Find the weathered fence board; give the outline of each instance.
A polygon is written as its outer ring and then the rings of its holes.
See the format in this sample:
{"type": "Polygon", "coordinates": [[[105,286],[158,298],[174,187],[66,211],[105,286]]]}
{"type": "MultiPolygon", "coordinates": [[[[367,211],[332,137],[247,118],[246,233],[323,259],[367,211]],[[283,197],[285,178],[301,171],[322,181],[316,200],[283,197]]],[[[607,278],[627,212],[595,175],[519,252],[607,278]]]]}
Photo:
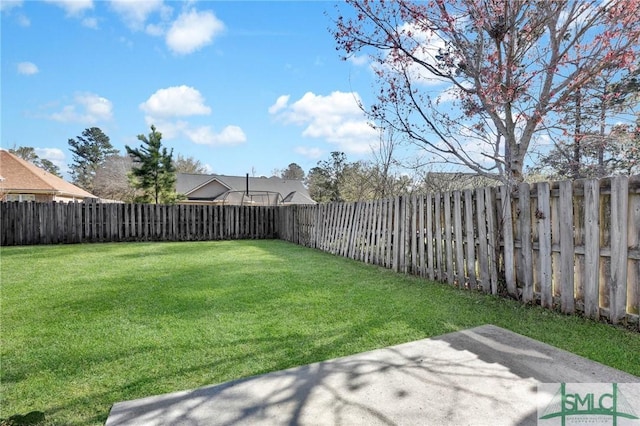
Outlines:
{"type": "Polygon", "coordinates": [[[464,244],[462,220],[463,209],[461,204],[461,195],[460,191],[453,191],[453,212],[454,220],[453,225],[454,229],[454,233],[455,257],[455,277],[454,282],[457,282],[459,286],[464,287],[466,283],[464,265],[464,244]]]}
{"type": "Polygon", "coordinates": [[[533,302],[533,260],[532,241],[531,236],[532,232],[531,209],[530,186],[528,183],[523,183],[518,186],[518,196],[519,198],[518,211],[520,254],[518,265],[519,279],[523,282],[522,295],[522,300],[526,303],[533,302]]]}
{"type": "Polygon", "coordinates": [[[501,199],[501,221],[503,248],[503,261],[504,275],[507,287],[508,294],[513,297],[517,297],[515,261],[514,232],[511,194],[509,188],[503,185],[500,189],[501,199]]]}
{"type": "Polygon", "coordinates": [[[478,242],[478,252],[479,275],[477,278],[477,284],[486,292],[493,292],[489,270],[489,244],[487,230],[487,220],[485,194],[484,189],[480,188],[475,191],[476,198],[475,213],[477,226],[478,242]]]}
{"type": "Polygon", "coordinates": [[[552,257],[551,248],[551,225],[550,202],[550,188],[549,184],[545,182],[537,185],[538,205],[535,215],[538,223],[538,240],[539,248],[538,252],[539,266],[539,270],[538,279],[540,284],[541,300],[542,307],[553,308],[552,277],[552,268],[551,261],[552,257]]]}
{"type": "Polygon", "coordinates": [[[571,181],[564,181],[559,184],[558,221],[558,237],[560,245],[559,275],[559,289],[561,300],[561,310],[565,313],[573,313],[575,308],[574,303],[575,282],[574,284],[575,271],[574,267],[575,263],[574,237],[573,196],[573,190],[571,181]]]}
{"type": "Polygon", "coordinates": [[[599,319],[599,309],[600,245],[600,226],[599,215],[600,211],[599,188],[599,182],[596,180],[587,180],[584,184],[585,231],[585,262],[584,285],[583,298],[584,296],[584,312],[587,317],[599,319]]]}
{"type": "Polygon", "coordinates": [[[475,230],[478,225],[474,224],[473,203],[473,192],[467,189],[464,193],[464,217],[466,241],[465,239],[466,249],[465,255],[466,259],[466,271],[470,290],[471,289],[477,289],[477,280],[476,265],[477,259],[475,255],[476,249],[475,230]]]}
{"type": "Polygon", "coordinates": [[[619,322],[626,315],[627,285],[627,253],[628,249],[627,234],[628,196],[628,178],[623,176],[613,178],[611,188],[611,264],[610,275],[611,279],[610,290],[610,319],[614,324],[619,322]]]}

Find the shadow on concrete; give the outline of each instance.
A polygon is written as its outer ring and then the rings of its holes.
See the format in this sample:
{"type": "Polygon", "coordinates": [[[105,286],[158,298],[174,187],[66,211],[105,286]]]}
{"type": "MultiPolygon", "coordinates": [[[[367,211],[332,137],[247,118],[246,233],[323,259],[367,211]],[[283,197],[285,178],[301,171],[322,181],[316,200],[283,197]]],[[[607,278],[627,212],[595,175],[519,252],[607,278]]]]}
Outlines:
{"type": "Polygon", "coordinates": [[[640,382],[639,378],[497,327],[488,325],[445,335],[346,357],[203,388],[118,403],[113,406],[106,425],[234,425],[238,424],[265,425],[325,424],[330,425],[489,425],[536,425],[536,385],[541,382],[640,382]]]}

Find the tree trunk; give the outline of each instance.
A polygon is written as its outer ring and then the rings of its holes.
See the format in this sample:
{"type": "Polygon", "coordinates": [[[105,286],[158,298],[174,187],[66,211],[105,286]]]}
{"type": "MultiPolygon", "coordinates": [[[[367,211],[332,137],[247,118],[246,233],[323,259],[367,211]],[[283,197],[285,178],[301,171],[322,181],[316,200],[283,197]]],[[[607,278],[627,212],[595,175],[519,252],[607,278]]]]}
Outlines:
{"type": "Polygon", "coordinates": [[[575,115],[575,122],[574,141],[572,162],[570,165],[570,175],[572,179],[579,179],[581,174],[581,144],[582,138],[581,131],[582,133],[581,124],[582,126],[581,117],[582,112],[581,107],[582,93],[579,89],[576,94],[575,115]]]}

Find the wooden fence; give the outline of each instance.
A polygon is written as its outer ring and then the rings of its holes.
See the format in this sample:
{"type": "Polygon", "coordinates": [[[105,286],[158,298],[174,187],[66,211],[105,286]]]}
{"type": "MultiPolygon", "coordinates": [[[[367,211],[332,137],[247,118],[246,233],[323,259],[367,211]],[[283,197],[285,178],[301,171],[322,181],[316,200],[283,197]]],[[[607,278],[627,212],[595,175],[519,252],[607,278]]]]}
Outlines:
{"type": "Polygon", "coordinates": [[[100,242],[146,241],[186,241],[207,240],[277,238],[277,208],[265,206],[255,207],[237,206],[169,205],[133,204],[2,202],[0,206],[0,217],[1,231],[0,246],[15,245],[100,242]]]}
{"type": "Polygon", "coordinates": [[[570,182],[523,184],[512,190],[506,187],[494,187],[354,203],[334,203],[309,206],[261,207],[182,205],[0,202],[0,246],[11,245],[135,241],[180,241],[259,238],[277,238],[369,263],[466,288],[508,296],[568,313],[580,312],[591,318],[605,318],[614,323],[638,323],[640,304],[640,176],[570,182]]]}
{"type": "Polygon", "coordinates": [[[536,303],[568,313],[578,312],[595,319],[602,317],[614,322],[638,323],[640,298],[640,176],[609,179],[552,183],[522,184],[512,191],[507,187],[486,188],[364,202],[282,207],[279,216],[280,238],[324,251],[462,287],[511,296],[527,303],[536,303]]]}

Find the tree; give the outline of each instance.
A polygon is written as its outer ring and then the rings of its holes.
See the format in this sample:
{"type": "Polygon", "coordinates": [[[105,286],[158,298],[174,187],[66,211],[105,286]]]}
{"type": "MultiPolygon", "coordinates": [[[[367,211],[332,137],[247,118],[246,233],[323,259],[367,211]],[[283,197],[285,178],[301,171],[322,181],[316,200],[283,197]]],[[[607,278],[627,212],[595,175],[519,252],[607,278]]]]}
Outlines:
{"type": "Polygon", "coordinates": [[[81,136],[77,136],[76,139],[68,139],[70,150],[73,155],[73,163],[69,165],[72,182],[76,185],[88,191],[93,193],[94,187],[93,181],[95,176],[96,170],[103,164],[107,157],[117,154],[118,150],[113,147],[108,136],[98,127],[92,127],[84,130],[81,136]]]}
{"type": "Polygon", "coordinates": [[[628,134],[633,131],[633,125],[620,123],[638,106],[638,96],[640,92],[637,72],[633,74],[628,73],[621,78],[616,78],[617,69],[605,69],[592,83],[581,88],[576,94],[563,108],[565,129],[560,139],[548,154],[541,157],[540,162],[531,170],[536,171],[549,170],[551,177],[576,179],[588,177],[601,177],[620,172],[626,169],[621,160],[621,156],[624,150],[625,141],[630,140],[628,134]]]}
{"type": "Polygon", "coordinates": [[[640,117],[635,125],[619,124],[613,126],[609,132],[605,134],[584,135],[580,141],[578,149],[575,141],[560,142],[546,155],[542,158],[540,163],[529,170],[533,173],[541,173],[552,179],[560,179],[597,178],[617,174],[632,174],[640,172],[640,117]]]}
{"type": "Polygon", "coordinates": [[[29,162],[58,177],[62,178],[59,167],[49,160],[47,159],[42,159],[35,153],[35,148],[31,147],[21,146],[16,148],[14,145],[14,148],[9,149],[9,152],[29,162]]]}
{"type": "Polygon", "coordinates": [[[316,202],[324,202],[345,201],[350,202],[372,200],[410,193],[413,187],[413,180],[405,175],[387,173],[376,163],[362,161],[352,162],[347,161],[346,155],[341,152],[332,152],[329,160],[319,161],[317,166],[310,170],[306,180],[310,195],[316,202]]]}
{"type": "Polygon", "coordinates": [[[498,175],[503,182],[513,183],[521,180],[525,158],[538,135],[549,130],[558,119],[557,110],[579,90],[597,77],[607,67],[636,69],[640,35],[640,5],[637,0],[598,0],[536,1],[514,0],[436,0],[414,3],[408,1],[378,2],[363,0],[346,0],[354,12],[347,17],[339,16],[336,20],[335,39],[345,58],[362,52],[369,53],[374,61],[380,87],[378,99],[368,112],[373,119],[407,135],[409,139],[430,153],[435,160],[461,165],[486,176],[498,175]],[[433,94],[435,84],[440,84],[439,96],[433,94]]]}
{"type": "Polygon", "coordinates": [[[375,193],[374,197],[378,199],[383,199],[389,196],[398,195],[405,192],[407,188],[405,186],[406,180],[402,179],[398,173],[397,168],[400,163],[396,158],[395,151],[400,145],[400,141],[396,132],[391,128],[386,128],[379,125],[379,137],[377,149],[373,150],[373,167],[371,179],[373,180],[375,187],[374,191],[375,193]]]}
{"type": "Polygon", "coordinates": [[[176,160],[175,158],[174,163],[175,173],[203,174],[207,174],[207,168],[198,160],[193,157],[185,157],[178,153],[176,160]]]}
{"type": "Polygon", "coordinates": [[[142,194],[132,186],[129,177],[133,169],[133,161],[131,157],[127,155],[112,155],[107,157],[100,167],[96,171],[94,179],[94,189],[93,194],[103,199],[108,199],[126,202],[133,202],[142,194]]]}
{"type": "Polygon", "coordinates": [[[151,124],[151,131],[148,137],[142,134],[138,135],[138,139],[141,143],[141,147],[135,149],[125,146],[128,155],[132,158],[134,165],[130,175],[132,182],[134,188],[142,190],[142,194],[138,201],[147,202],[152,202],[156,204],[161,202],[170,203],[175,202],[177,194],[175,192],[175,170],[172,159],[173,149],[168,152],[166,147],[162,147],[162,134],[156,130],[155,126],[151,124]]]}
{"type": "Polygon", "coordinates": [[[13,146],[15,147],[9,149],[9,152],[15,155],[24,160],[35,164],[39,162],[39,157],[36,153],[34,147],[23,146],[17,147],[13,146]]]}
{"type": "Polygon", "coordinates": [[[303,169],[296,163],[290,163],[286,169],[281,172],[280,177],[284,179],[295,180],[305,180],[305,173],[303,169]]]}
{"type": "Polygon", "coordinates": [[[351,163],[346,163],[339,186],[339,191],[343,200],[350,202],[370,200],[379,198],[377,191],[379,189],[378,184],[380,180],[379,171],[375,166],[370,163],[363,161],[359,161],[351,163]]]}
{"type": "Polygon", "coordinates": [[[48,172],[58,177],[62,178],[59,167],[56,165],[51,161],[43,158],[44,159],[40,159],[39,164],[38,166],[48,172]]]}
{"type": "Polygon", "coordinates": [[[307,184],[311,197],[318,202],[323,202],[344,201],[340,191],[347,163],[346,155],[342,152],[333,151],[330,155],[330,159],[318,162],[316,167],[311,169],[307,177],[307,184]]]}

